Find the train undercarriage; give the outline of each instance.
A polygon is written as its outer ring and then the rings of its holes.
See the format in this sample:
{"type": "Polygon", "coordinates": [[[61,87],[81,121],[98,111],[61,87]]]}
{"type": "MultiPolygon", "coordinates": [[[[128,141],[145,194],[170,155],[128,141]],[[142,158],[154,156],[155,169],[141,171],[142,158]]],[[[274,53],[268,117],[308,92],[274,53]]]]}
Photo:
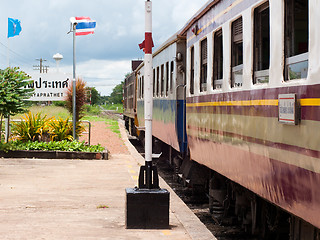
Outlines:
{"type": "MultiPolygon", "coordinates": [[[[191,191],[194,197],[205,196],[213,222],[218,225],[233,226],[239,227],[249,236],[253,237],[249,239],[274,240],[320,240],[320,230],[301,219],[287,212],[255,194],[249,190],[212,170],[191,160],[188,155],[182,156],[175,150],[158,139],[154,138],[153,145],[154,154],[162,152],[162,158],[153,160],[156,165],[161,161],[166,163],[171,168],[174,181],[178,182],[191,191]]],[[[139,138],[144,147],[143,131],[139,138]]],[[[129,123],[125,126],[130,129],[131,123],[129,123]]]]}

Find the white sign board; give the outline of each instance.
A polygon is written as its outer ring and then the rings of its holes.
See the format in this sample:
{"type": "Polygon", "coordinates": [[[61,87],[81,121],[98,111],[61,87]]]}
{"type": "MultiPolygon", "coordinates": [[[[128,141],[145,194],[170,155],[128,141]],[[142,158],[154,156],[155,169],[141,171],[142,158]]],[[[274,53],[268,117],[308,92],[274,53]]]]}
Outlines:
{"type": "Polygon", "coordinates": [[[294,94],[279,94],[278,99],[279,118],[279,122],[287,124],[293,124],[293,125],[297,123],[296,112],[296,95],[294,94]]]}
{"type": "Polygon", "coordinates": [[[25,87],[28,88],[34,88],[35,90],[33,96],[28,100],[33,101],[64,101],[66,96],[66,91],[68,87],[72,84],[72,75],[70,74],[58,73],[39,73],[31,75],[31,78],[34,82],[25,87]]]}

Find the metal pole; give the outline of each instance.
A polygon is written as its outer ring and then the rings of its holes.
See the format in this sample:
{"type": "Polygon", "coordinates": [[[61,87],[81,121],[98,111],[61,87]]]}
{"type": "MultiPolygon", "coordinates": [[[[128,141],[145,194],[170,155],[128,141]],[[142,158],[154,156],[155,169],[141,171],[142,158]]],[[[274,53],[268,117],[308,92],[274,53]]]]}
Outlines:
{"type": "Polygon", "coordinates": [[[153,74],[152,67],[152,4],[150,0],[145,1],[145,57],[144,61],[145,71],[144,87],[145,97],[144,101],[145,121],[145,153],[146,175],[146,184],[148,189],[152,189],[152,123],[153,101],[152,97],[153,91],[153,87],[152,74],[153,74]]]}
{"type": "Polygon", "coordinates": [[[76,23],[73,23],[73,91],[72,95],[73,111],[73,137],[75,141],[76,139],[76,54],[75,56],[76,48],[76,39],[75,35],[76,31],[76,23]]]}

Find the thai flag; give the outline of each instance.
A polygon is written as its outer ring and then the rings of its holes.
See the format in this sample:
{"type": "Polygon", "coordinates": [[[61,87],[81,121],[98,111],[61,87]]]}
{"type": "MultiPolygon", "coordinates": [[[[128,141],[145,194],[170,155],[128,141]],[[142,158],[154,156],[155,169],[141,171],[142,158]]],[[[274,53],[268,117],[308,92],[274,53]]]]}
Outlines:
{"type": "Polygon", "coordinates": [[[96,26],[96,21],[91,19],[90,17],[73,17],[75,18],[71,18],[71,22],[77,23],[76,27],[76,31],[75,35],[78,36],[92,34],[94,33],[94,30],[96,26]]]}

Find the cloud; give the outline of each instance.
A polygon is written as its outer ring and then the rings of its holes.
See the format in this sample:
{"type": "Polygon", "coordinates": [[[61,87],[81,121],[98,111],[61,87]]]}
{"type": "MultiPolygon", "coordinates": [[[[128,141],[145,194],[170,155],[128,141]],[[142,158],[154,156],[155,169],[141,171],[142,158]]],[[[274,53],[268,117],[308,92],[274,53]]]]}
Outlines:
{"type": "MultiPolygon", "coordinates": [[[[47,60],[46,64],[54,68],[55,64],[51,57],[58,52],[64,56],[61,65],[72,66],[73,53],[72,42],[72,34],[67,34],[70,28],[69,18],[73,16],[89,16],[97,21],[95,34],[76,38],[77,71],[83,71],[93,77],[100,78],[100,76],[121,80],[130,69],[130,60],[144,57],[143,53],[138,47],[138,43],[142,42],[144,35],[144,1],[132,0],[121,0],[117,1],[105,0],[91,0],[90,2],[82,0],[39,0],[17,1],[2,1],[0,11],[0,68],[7,67],[7,52],[10,53],[11,66],[19,66],[23,69],[31,70],[33,65],[40,64],[35,59],[43,58],[47,60]],[[9,39],[10,51],[7,50],[8,41],[6,37],[7,21],[8,17],[21,19],[22,29],[21,35],[9,39]]],[[[153,36],[156,48],[177,31],[192,17],[207,0],[163,0],[159,1],[152,1],[153,7],[153,36]]]]}

